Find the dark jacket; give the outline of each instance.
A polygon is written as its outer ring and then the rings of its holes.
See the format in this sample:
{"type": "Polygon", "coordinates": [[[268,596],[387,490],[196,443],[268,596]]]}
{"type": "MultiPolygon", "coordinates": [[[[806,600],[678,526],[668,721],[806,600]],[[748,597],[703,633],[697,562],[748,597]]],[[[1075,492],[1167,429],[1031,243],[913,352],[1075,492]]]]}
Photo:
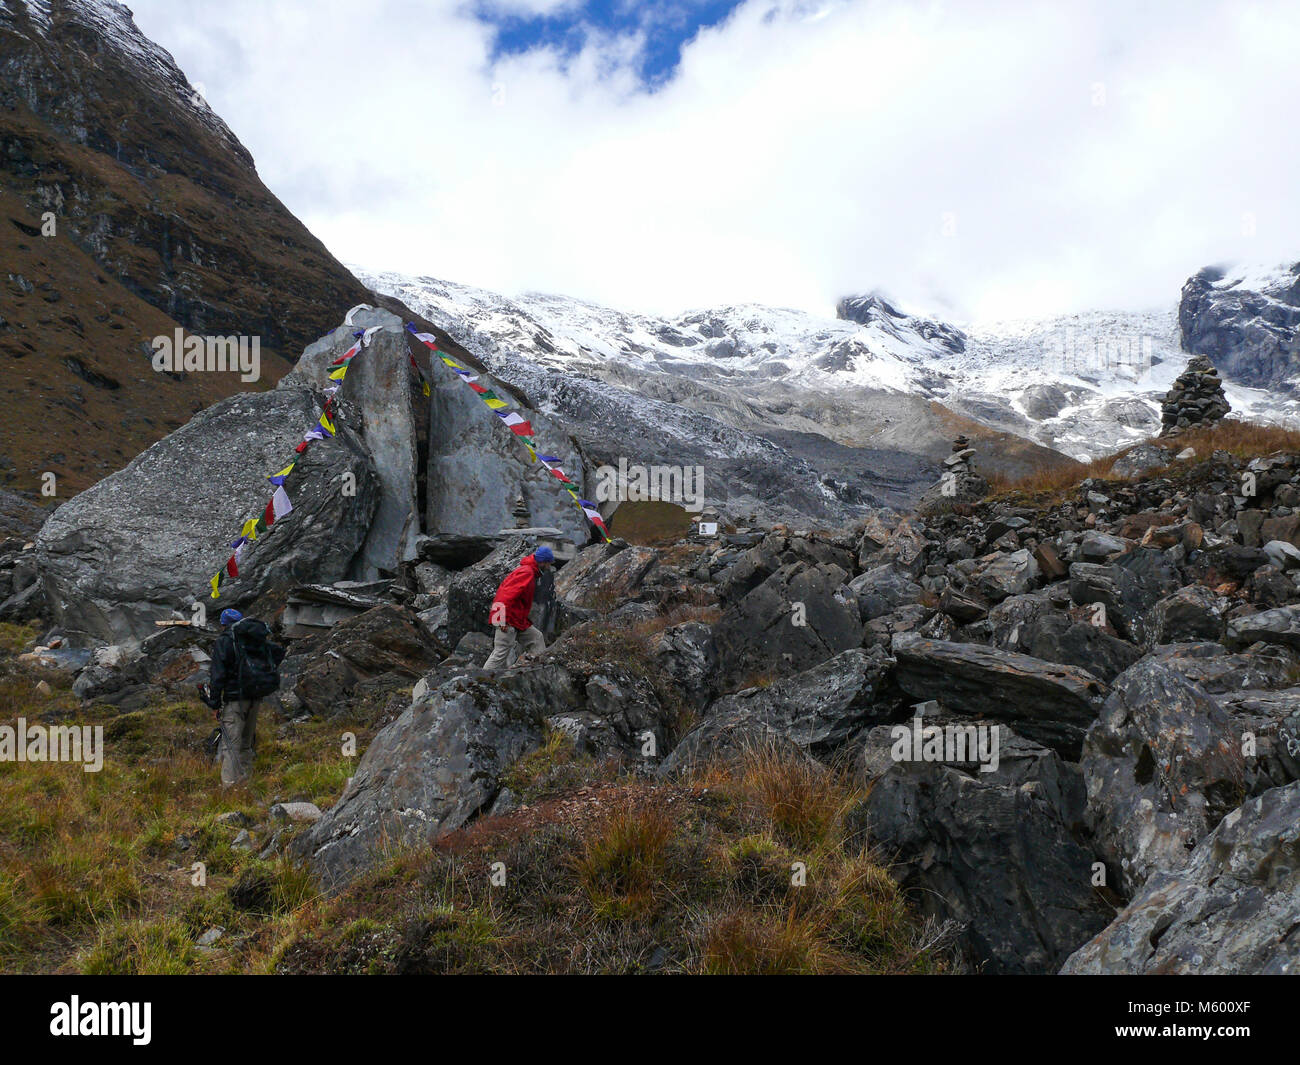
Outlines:
{"type": "MultiPolygon", "coordinates": [[[[530,613],[533,604],[536,585],[539,574],[538,564],[533,555],[526,555],[515,568],[500,584],[493,601],[494,606],[498,603],[505,605],[505,620],[508,625],[520,631],[526,630],[531,626],[530,613]]],[[[489,621],[493,618],[490,612],[489,621]]]]}
{"type": "MultiPolygon", "coordinates": [[[[270,629],[258,619],[245,618],[226,628],[217,639],[212,650],[210,669],[209,697],[212,705],[219,706],[229,700],[248,698],[240,689],[240,673],[233,632],[238,628],[244,631],[256,632],[260,628],[262,637],[269,641],[270,629]]],[[[284,648],[271,644],[278,665],[286,653],[284,648]]]]}

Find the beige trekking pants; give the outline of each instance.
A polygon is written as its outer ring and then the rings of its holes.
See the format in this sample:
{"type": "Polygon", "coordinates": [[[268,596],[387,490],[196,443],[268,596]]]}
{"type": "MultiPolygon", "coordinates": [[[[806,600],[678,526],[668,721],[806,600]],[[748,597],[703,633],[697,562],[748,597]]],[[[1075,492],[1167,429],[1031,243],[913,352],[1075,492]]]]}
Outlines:
{"type": "Polygon", "coordinates": [[[221,774],[222,784],[226,786],[236,784],[247,778],[253,767],[257,717],[259,706],[259,700],[235,700],[224,703],[221,713],[221,774]]]}
{"type": "Polygon", "coordinates": [[[494,671],[512,663],[517,656],[518,649],[517,645],[522,645],[524,653],[537,654],[546,649],[545,637],[534,625],[522,631],[507,625],[496,629],[493,650],[484,665],[483,669],[494,671]]]}

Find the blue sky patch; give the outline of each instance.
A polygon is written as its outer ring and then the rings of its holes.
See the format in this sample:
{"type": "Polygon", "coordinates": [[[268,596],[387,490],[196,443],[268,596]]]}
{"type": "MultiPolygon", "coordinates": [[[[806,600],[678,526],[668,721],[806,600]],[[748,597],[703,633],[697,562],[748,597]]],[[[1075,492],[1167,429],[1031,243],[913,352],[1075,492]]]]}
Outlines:
{"type": "Polygon", "coordinates": [[[682,47],[702,29],[719,24],[742,0],[585,0],[545,15],[508,14],[489,2],[478,2],[475,16],[495,29],[492,59],[524,54],[537,49],[554,49],[565,61],[577,55],[592,35],[628,36],[643,33],[646,41],[637,61],[637,72],[646,89],[654,89],[669,80],[679,64],[682,47]]]}

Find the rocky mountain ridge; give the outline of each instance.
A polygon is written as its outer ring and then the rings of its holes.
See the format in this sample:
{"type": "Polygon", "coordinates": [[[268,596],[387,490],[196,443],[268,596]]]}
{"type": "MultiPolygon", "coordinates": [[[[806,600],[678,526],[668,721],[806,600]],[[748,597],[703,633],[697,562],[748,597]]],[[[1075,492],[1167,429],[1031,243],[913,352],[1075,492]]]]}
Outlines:
{"type": "MultiPolygon", "coordinates": [[[[938,463],[955,431],[971,426],[981,438],[985,469],[1014,476],[1055,461],[1045,447],[1086,461],[1143,439],[1159,428],[1162,400],[1187,362],[1173,311],[1111,313],[1098,311],[1036,320],[979,323],[962,327],[903,313],[881,295],[843,299],[836,320],[782,308],[747,305],[692,311],[669,318],[627,313],[560,296],[527,294],[511,298],[451,282],[355,269],[369,286],[396,295],[457,336],[505,374],[540,379],[560,371],[580,380],[594,379],[706,414],[735,428],[784,443],[791,434],[821,436],[826,450],[845,447],[918,455],[938,463]]],[[[1291,399],[1225,373],[1228,400],[1241,417],[1289,424],[1300,416],[1291,399]]]]}

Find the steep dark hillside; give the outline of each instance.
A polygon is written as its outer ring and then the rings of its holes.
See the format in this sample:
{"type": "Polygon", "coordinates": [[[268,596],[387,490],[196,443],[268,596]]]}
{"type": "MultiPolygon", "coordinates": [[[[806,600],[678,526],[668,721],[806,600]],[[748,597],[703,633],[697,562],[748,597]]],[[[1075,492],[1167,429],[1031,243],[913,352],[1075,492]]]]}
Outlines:
{"type": "Polygon", "coordinates": [[[209,374],[210,381],[174,380],[155,373],[144,355],[150,338],[179,326],[198,334],[260,338],[263,387],[279,378],[305,346],[336,322],[341,310],[366,298],[367,292],[260,181],[249,153],[195,91],[168,54],[141,35],[125,6],[105,0],[4,0],[0,5],[0,184],[6,190],[0,247],[6,274],[0,328],[0,358],[24,360],[27,385],[42,402],[23,403],[1,446],[20,479],[49,467],[84,486],[188,418],[198,406],[251,386],[232,374],[209,374]],[[56,236],[43,235],[44,213],[52,213],[56,236]]]}

